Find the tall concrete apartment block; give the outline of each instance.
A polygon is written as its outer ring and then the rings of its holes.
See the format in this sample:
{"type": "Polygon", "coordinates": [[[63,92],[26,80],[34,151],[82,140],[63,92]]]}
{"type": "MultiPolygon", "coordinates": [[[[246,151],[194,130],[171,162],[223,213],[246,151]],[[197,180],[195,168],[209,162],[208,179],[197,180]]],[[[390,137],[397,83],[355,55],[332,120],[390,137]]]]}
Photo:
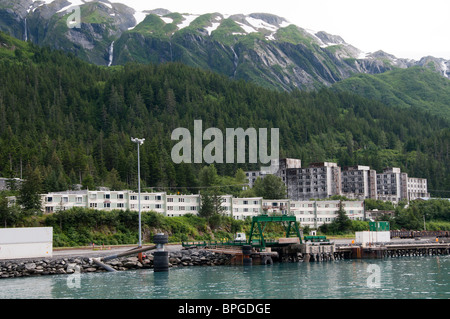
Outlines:
{"type": "Polygon", "coordinates": [[[382,173],[377,174],[377,188],[378,194],[377,198],[384,201],[388,201],[397,202],[406,197],[406,186],[407,174],[401,172],[400,168],[385,168],[382,173]]]}
{"type": "Polygon", "coordinates": [[[407,188],[407,197],[408,201],[418,199],[416,198],[421,198],[430,197],[430,195],[427,190],[427,179],[421,178],[412,178],[408,177],[407,188]]]}
{"type": "Polygon", "coordinates": [[[377,175],[375,170],[371,170],[370,167],[358,165],[359,166],[345,167],[342,170],[342,194],[348,198],[353,199],[365,199],[369,198],[376,199],[377,197],[377,175]]]}
{"type": "Polygon", "coordinates": [[[263,178],[269,174],[274,174],[282,179],[286,186],[287,190],[287,198],[298,201],[313,199],[323,199],[328,198],[334,195],[343,195],[351,199],[356,199],[361,200],[369,198],[395,202],[402,200],[408,201],[423,197],[429,197],[430,195],[427,190],[427,180],[422,178],[409,178],[407,173],[402,173],[400,168],[392,167],[384,169],[382,173],[378,173],[369,167],[360,165],[341,168],[336,163],[326,162],[309,164],[309,167],[302,168],[300,160],[289,158],[273,161],[269,170],[247,172],[247,176],[249,180],[249,186],[252,187],[257,177],[263,178]]]}
{"type": "Polygon", "coordinates": [[[268,175],[271,174],[275,175],[281,178],[286,185],[287,177],[287,170],[294,168],[301,168],[301,159],[283,158],[285,159],[281,159],[271,160],[271,164],[269,168],[265,170],[255,171],[247,171],[246,176],[248,181],[248,185],[252,188],[257,178],[263,178],[268,175]]]}
{"type": "Polygon", "coordinates": [[[323,162],[321,163],[316,163],[310,164],[310,166],[306,168],[299,168],[287,169],[287,177],[286,181],[288,198],[295,200],[308,200],[312,198],[317,199],[324,199],[334,195],[341,195],[341,168],[335,163],[323,162]]]}
{"type": "Polygon", "coordinates": [[[403,200],[409,201],[421,198],[430,197],[427,188],[427,179],[421,178],[409,177],[407,173],[402,173],[400,168],[386,168],[383,173],[377,174],[377,182],[378,194],[377,199],[396,202],[403,200]]]}

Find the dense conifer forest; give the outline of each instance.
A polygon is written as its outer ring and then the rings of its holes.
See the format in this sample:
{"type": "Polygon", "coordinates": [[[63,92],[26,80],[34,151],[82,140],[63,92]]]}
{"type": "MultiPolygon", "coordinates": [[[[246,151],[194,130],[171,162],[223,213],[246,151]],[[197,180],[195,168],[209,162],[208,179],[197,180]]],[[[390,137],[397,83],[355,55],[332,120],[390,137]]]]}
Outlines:
{"type": "MultiPolygon", "coordinates": [[[[171,159],[171,149],[177,142],[170,139],[174,128],[184,127],[193,132],[194,120],[203,120],[203,129],[216,127],[225,132],[226,128],[280,128],[280,157],[301,158],[303,167],[311,162],[334,161],[341,165],[367,165],[379,171],[388,166],[399,167],[410,176],[428,178],[428,187],[432,195],[447,197],[450,186],[449,148],[450,128],[448,120],[431,114],[422,108],[400,108],[346,92],[338,92],[330,90],[282,92],[265,89],[243,81],[234,81],[211,72],[175,63],[157,65],[131,64],[107,68],[88,64],[72,55],[22,42],[0,32],[0,177],[25,177],[32,172],[40,177],[43,192],[67,190],[78,184],[90,189],[101,185],[116,189],[137,188],[137,158],[136,145],[130,141],[130,137],[147,138],[141,149],[141,175],[144,188],[196,192],[200,183],[198,175],[204,164],[174,164],[171,159]]],[[[216,170],[220,176],[235,176],[237,169],[258,169],[260,165],[216,164],[216,170]]]]}

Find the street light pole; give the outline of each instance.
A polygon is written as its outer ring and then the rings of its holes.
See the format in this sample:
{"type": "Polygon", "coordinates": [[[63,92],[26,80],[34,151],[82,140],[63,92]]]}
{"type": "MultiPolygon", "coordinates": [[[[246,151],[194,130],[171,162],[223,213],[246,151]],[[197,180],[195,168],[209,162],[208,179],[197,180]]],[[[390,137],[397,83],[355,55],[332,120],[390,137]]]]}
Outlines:
{"type": "Polygon", "coordinates": [[[144,143],[145,139],[131,138],[131,141],[137,144],[138,160],[138,200],[139,220],[139,247],[142,247],[142,239],[141,234],[142,236],[141,227],[141,206],[140,202],[141,198],[140,181],[140,160],[139,147],[144,143]]]}

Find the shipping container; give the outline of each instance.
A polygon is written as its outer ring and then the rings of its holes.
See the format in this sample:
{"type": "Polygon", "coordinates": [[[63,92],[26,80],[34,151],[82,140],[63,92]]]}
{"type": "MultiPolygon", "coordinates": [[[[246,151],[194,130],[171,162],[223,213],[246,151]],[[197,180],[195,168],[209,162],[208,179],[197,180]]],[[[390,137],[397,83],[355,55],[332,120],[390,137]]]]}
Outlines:
{"type": "Polygon", "coordinates": [[[389,231],[390,229],[390,227],[389,222],[385,221],[373,221],[369,222],[369,230],[372,231],[389,231]]]}

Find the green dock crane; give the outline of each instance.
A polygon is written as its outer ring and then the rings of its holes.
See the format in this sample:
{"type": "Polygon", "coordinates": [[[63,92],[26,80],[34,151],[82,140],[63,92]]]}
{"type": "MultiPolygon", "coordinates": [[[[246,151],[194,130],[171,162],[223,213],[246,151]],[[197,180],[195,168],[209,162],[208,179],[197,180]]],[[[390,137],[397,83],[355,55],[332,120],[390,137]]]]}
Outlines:
{"type": "Polygon", "coordinates": [[[250,233],[248,240],[248,244],[254,246],[253,240],[255,237],[259,239],[259,243],[258,245],[261,249],[265,249],[267,245],[271,246],[279,244],[278,242],[271,243],[266,241],[264,237],[264,230],[268,223],[281,223],[285,227],[286,233],[286,238],[293,237],[298,237],[300,244],[302,243],[301,235],[295,216],[290,216],[286,215],[276,216],[260,215],[252,217],[252,223],[250,233]]]}

